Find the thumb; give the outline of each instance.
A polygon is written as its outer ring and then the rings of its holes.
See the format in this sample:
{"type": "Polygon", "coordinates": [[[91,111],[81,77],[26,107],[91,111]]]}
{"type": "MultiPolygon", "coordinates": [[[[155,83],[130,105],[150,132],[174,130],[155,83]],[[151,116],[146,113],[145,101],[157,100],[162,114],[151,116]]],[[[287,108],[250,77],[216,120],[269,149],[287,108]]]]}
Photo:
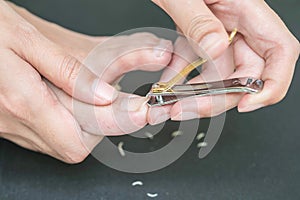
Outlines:
{"type": "Polygon", "coordinates": [[[39,71],[40,74],[70,95],[83,102],[98,105],[108,105],[116,99],[118,92],[111,86],[105,82],[100,80],[99,77],[90,70],[83,64],[74,57],[69,54],[63,49],[49,40],[36,30],[33,27],[33,31],[27,32],[26,35],[26,39],[20,39],[21,44],[16,44],[17,54],[28,62],[39,71]]]}
{"type": "Polygon", "coordinates": [[[229,44],[228,39],[228,35],[223,25],[219,19],[214,15],[206,5],[204,1],[200,0],[176,0],[178,1],[170,0],[151,0],[155,3],[160,7],[166,11],[187,38],[191,39],[197,45],[193,45],[196,52],[199,56],[205,56],[201,50],[202,48],[207,55],[212,58],[215,58],[222,54],[225,50],[229,44]]]}

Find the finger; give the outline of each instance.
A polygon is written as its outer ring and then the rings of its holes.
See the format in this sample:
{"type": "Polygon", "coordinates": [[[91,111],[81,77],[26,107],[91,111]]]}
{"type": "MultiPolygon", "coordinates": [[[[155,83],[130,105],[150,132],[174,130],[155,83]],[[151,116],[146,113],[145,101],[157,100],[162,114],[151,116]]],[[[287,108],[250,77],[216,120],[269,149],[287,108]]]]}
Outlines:
{"type": "Polygon", "coordinates": [[[248,95],[243,98],[239,105],[239,112],[248,112],[270,105],[277,103],[282,100],[285,96],[287,92],[292,79],[297,58],[295,57],[294,53],[290,53],[290,50],[277,50],[270,56],[266,62],[266,66],[261,77],[264,82],[264,86],[263,90],[259,94],[253,95],[248,95]],[[281,56],[286,57],[281,59],[281,56]]]}
{"type": "Polygon", "coordinates": [[[214,15],[206,5],[204,1],[194,0],[186,1],[182,0],[178,1],[168,0],[160,1],[162,0],[154,0],[152,1],[166,11],[180,28],[186,37],[192,39],[196,45],[195,48],[196,52],[200,54],[203,58],[203,55],[199,47],[201,47],[207,53],[209,57],[214,58],[218,57],[227,48],[228,44],[228,36],[224,27],[222,24],[214,15]]]}
{"type": "Polygon", "coordinates": [[[1,101],[7,112],[17,119],[36,133],[45,144],[60,156],[61,160],[70,163],[77,163],[85,159],[89,152],[82,142],[82,138],[79,125],[76,122],[73,117],[58,101],[43,81],[42,81],[40,76],[30,65],[19,58],[12,52],[7,52],[5,51],[0,54],[1,63],[7,63],[1,66],[0,87],[1,85],[1,101]]]}
{"type": "Polygon", "coordinates": [[[170,112],[172,108],[172,106],[170,105],[164,105],[166,106],[158,107],[150,107],[147,114],[147,122],[151,125],[156,125],[164,122],[171,118],[171,116],[170,112]]]}
{"type": "Polygon", "coordinates": [[[70,53],[77,58],[81,60],[85,59],[88,54],[95,46],[97,44],[106,39],[106,37],[93,37],[76,32],[72,31],[53,23],[47,21],[29,12],[25,8],[18,6],[11,2],[7,2],[10,6],[12,8],[27,21],[36,27],[37,27],[40,32],[49,39],[59,45],[63,47],[66,51],[70,53]]]}
{"type": "Polygon", "coordinates": [[[106,106],[94,106],[82,103],[76,100],[71,99],[70,97],[50,83],[48,81],[47,83],[67,109],[73,114],[83,130],[91,134],[98,136],[112,136],[128,134],[136,131],[144,127],[147,123],[146,114],[147,116],[148,106],[146,105],[147,99],[145,98],[139,97],[135,95],[121,93],[113,104],[106,106]]]}
{"type": "MultiPolygon", "coordinates": [[[[210,117],[218,115],[226,111],[235,107],[241,98],[240,95],[235,94],[231,95],[224,95],[201,97],[189,98],[182,100],[174,105],[170,113],[172,120],[176,121],[187,120],[201,117],[202,118],[210,117]]],[[[188,83],[205,83],[211,81],[223,80],[231,74],[233,73],[235,67],[233,62],[232,55],[232,48],[228,48],[223,54],[212,62],[207,63],[202,73],[198,76],[189,81],[188,83]]]]}
{"type": "Polygon", "coordinates": [[[225,79],[234,72],[235,68],[235,64],[233,58],[233,50],[232,46],[228,48],[227,48],[223,54],[216,59],[212,61],[210,61],[204,64],[203,67],[201,74],[198,76],[189,81],[188,83],[204,83],[214,81],[224,80],[225,79]]]}
{"type": "Polygon", "coordinates": [[[73,102],[74,105],[73,110],[74,114],[84,130],[96,135],[115,136],[129,134],[138,130],[144,127],[147,123],[146,117],[148,109],[147,104],[147,99],[133,95],[121,93],[114,103],[108,106],[94,107],[89,107],[79,102],[73,102]]]}
{"type": "Polygon", "coordinates": [[[260,78],[263,72],[265,64],[265,60],[256,53],[246,42],[243,37],[239,36],[237,39],[234,43],[233,48],[233,54],[236,68],[234,73],[233,73],[227,78],[234,78],[247,77],[260,78]]]}
{"type": "Polygon", "coordinates": [[[175,104],[174,105],[171,110],[170,114],[173,121],[178,121],[189,120],[199,118],[206,118],[216,116],[224,112],[233,108],[237,105],[241,98],[241,95],[237,94],[232,94],[228,95],[219,95],[215,96],[197,97],[187,98],[182,100],[175,104]]]}
{"type": "Polygon", "coordinates": [[[89,153],[91,153],[96,146],[103,140],[104,136],[101,136],[90,133],[85,131],[81,131],[82,138],[81,138],[84,145],[89,153]]]}
{"type": "MultiPolygon", "coordinates": [[[[199,83],[219,80],[223,80],[228,76],[233,73],[235,67],[233,62],[232,55],[232,48],[228,48],[222,55],[213,61],[208,62],[203,66],[204,68],[199,76],[195,77],[187,83],[199,83]]],[[[150,108],[148,114],[148,118],[149,124],[153,125],[161,123],[172,117],[172,120],[183,120],[193,118],[200,115],[191,113],[197,113],[197,110],[192,111],[194,106],[196,109],[197,105],[195,104],[190,104],[188,102],[184,102],[189,104],[187,109],[187,110],[191,110],[188,114],[186,113],[182,116],[181,108],[181,104],[173,107],[167,106],[156,108],[150,108]]],[[[216,115],[223,112],[227,109],[231,108],[235,106],[237,102],[236,98],[232,98],[236,101],[230,100],[230,104],[221,106],[220,101],[213,100],[208,104],[210,98],[206,98],[206,103],[201,105],[201,108],[198,109],[202,117],[212,115],[216,115]],[[217,110],[213,113],[208,113],[211,109],[205,107],[211,107],[213,102],[219,106],[214,108],[217,110]]],[[[178,73],[181,69],[189,63],[186,59],[181,59],[179,56],[178,59],[172,61],[170,68],[165,73],[165,77],[171,77],[178,73]],[[170,70],[175,68],[177,70],[174,72],[170,70]]],[[[180,44],[180,42],[177,46],[183,53],[188,54],[184,57],[189,57],[195,60],[195,56],[191,50],[189,53],[190,48],[182,48],[182,44],[180,44]]],[[[228,102],[224,98],[224,102],[228,102]]],[[[183,44],[187,44],[187,42],[183,43],[183,44]]],[[[186,47],[190,47],[189,45],[186,47]]],[[[233,96],[236,97],[236,95],[233,96]]]]}
{"type": "Polygon", "coordinates": [[[10,46],[17,54],[28,62],[38,70],[41,74],[70,95],[87,103],[99,105],[106,105],[112,102],[117,97],[117,92],[114,88],[98,78],[96,74],[93,73],[85,66],[74,57],[67,53],[63,49],[46,38],[38,32],[35,28],[28,24],[24,25],[19,25],[18,31],[20,36],[12,42],[10,46]]]}
{"type": "MultiPolygon", "coordinates": [[[[185,99],[174,105],[171,111],[172,120],[186,120],[200,117],[202,118],[215,116],[220,114],[237,106],[241,99],[243,98],[244,94],[228,94],[224,95],[211,96],[203,97],[199,97],[195,98],[185,99]]],[[[232,61],[226,61],[226,55],[224,58],[220,57],[216,62],[218,62],[217,64],[221,66],[220,70],[229,66],[230,71],[219,73],[222,75],[221,80],[225,79],[245,77],[252,77],[259,78],[264,67],[264,60],[253,51],[245,42],[242,37],[238,37],[236,41],[232,47],[234,59],[234,65],[228,65],[229,63],[233,64],[232,61]],[[236,70],[233,74],[233,69],[236,64],[236,70]]],[[[193,83],[200,81],[204,81],[205,83],[205,78],[198,77],[190,81],[193,83]]],[[[203,75],[203,77],[213,77],[216,75],[203,75]]],[[[205,71],[202,73],[210,73],[209,71],[205,71]]],[[[231,60],[231,56],[227,59],[231,60]]]]}
{"type": "Polygon", "coordinates": [[[256,9],[250,9],[246,12],[243,12],[240,21],[242,27],[241,31],[245,37],[245,40],[256,53],[266,60],[265,64],[265,68],[261,77],[265,82],[263,90],[260,94],[254,95],[248,95],[243,98],[239,105],[239,110],[242,112],[249,112],[265,106],[274,104],[280,101],[285,97],[292,79],[296,62],[299,56],[300,46],[299,48],[299,43],[276,14],[270,8],[264,1],[245,1],[245,4],[251,4],[247,6],[256,9]],[[258,20],[263,18],[265,22],[258,20]]]}
{"type": "MultiPolygon", "coordinates": [[[[83,144],[85,149],[90,153],[94,148],[103,138],[103,136],[96,135],[91,133],[89,133],[86,131],[81,130],[79,133],[79,136],[82,144],[83,144]]],[[[47,85],[51,89],[50,92],[56,97],[54,98],[59,97],[59,100],[69,107],[66,108],[66,109],[71,110],[73,99],[62,90],[61,90],[48,81],[49,80],[44,79],[44,80],[47,85]]],[[[91,124],[92,122],[92,120],[86,123],[87,124],[91,124]]],[[[89,105],[87,104],[82,104],[85,105],[89,105]]]]}
{"type": "Polygon", "coordinates": [[[118,36],[112,37],[108,39],[104,42],[100,44],[90,53],[88,57],[85,61],[85,63],[92,71],[100,76],[102,80],[112,83],[126,73],[130,71],[140,70],[151,71],[156,71],[160,70],[169,64],[172,56],[173,46],[171,41],[158,38],[154,35],[150,33],[137,33],[127,36],[118,36]]]}
{"type": "MultiPolygon", "coordinates": [[[[160,79],[160,82],[166,82],[173,78],[176,74],[177,74],[185,67],[189,64],[196,60],[198,57],[194,52],[190,45],[186,39],[186,38],[180,36],[177,39],[174,46],[174,50],[172,60],[170,64],[164,70],[162,75],[160,79]]],[[[170,114],[171,106],[164,106],[162,107],[150,107],[148,112],[147,115],[147,120],[149,124],[154,125],[164,122],[170,118],[170,114]]],[[[178,84],[183,83],[185,78],[184,76],[181,81],[178,82],[178,84]]]]}
{"type": "MultiPolygon", "coordinates": [[[[195,61],[198,57],[194,52],[192,48],[186,39],[186,38],[179,36],[175,43],[174,48],[174,50],[172,60],[168,67],[166,68],[165,69],[160,79],[160,82],[167,82],[177,74],[185,67],[189,64],[195,61]]],[[[185,80],[183,79],[180,81],[182,82],[185,80]]]]}

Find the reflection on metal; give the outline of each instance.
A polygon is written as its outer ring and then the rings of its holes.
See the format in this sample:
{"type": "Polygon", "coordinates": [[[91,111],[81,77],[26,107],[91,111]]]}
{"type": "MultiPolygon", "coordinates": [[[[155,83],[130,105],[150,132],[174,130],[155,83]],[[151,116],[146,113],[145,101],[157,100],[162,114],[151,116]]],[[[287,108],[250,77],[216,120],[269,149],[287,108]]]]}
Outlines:
{"type": "Polygon", "coordinates": [[[248,78],[237,78],[220,81],[206,83],[192,84],[177,85],[173,86],[170,90],[166,91],[160,92],[156,89],[161,85],[154,84],[151,91],[147,95],[149,99],[148,104],[151,106],[161,106],[165,105],[172,104],[184,98],[195,96],[203,96],[216,95],[230,93],[259,93],[262,89],[264,84],[262,80],[253,78],[246,77],[248,78]]]}
{"type": "Polygon", "coordinates": [[[237,28],[234,28],[234,29],[231,33],[229,37],[229,40],[228,38],[230,45],[232,43],[234,38],[238,32],[237,28]]]}

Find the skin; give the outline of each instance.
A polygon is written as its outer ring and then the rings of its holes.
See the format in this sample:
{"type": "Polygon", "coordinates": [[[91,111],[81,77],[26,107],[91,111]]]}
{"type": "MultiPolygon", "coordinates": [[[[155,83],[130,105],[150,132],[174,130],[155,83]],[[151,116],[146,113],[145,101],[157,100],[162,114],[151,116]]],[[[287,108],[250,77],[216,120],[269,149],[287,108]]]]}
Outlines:
{"type": "Polygon", "coordinates": [[[146,99],[135,95],[118,92],[110,85],[118,79],[125,73],[134,70],[159,70],[168,64],[171,58],[172,45],[170,41],[160,39],[150,33],[141,33],[128,36],[116,37],[110,39],[97,37],[92,37],[72,32],[38,18],[23,9],[11,4],[0,1],[0,20],[2,37],[1,38],[0,68],[1,72],[0,83],[0,137],[7,139],[25,148],[47,154],[68,163],[77,163],[83,161],[89,154],[96,144],[100,142],[104,135],[121,135],[130,133],[144,127],[147,123],[147,117],[148,108],[145,104],[146,99]],[[110,100],[92,96],[79,90],[78,96],[85,94],[84,99],[74,98],[68,92],[71,87],[66,90],[60,85],[72,80],[72,90],[76,90],[75,77],[79,78],[80,88],[85,88],[85,80],[88,80],[88,89],[93,84],[89,81],[97,78],[96,73],[101,73],[101,79],[99,83],[101,90],[110,100]],[[100,65],[86,66],[80,64],[81,69],[77,72],[77,66],[99,42],[105,41],[105,45],[97,50],[98,55],[96,61],[100,65]],[[100,64],[111,60],[115,62],[107,68],[103,69],[100,64]],[[61,79],[55,80],[57,73],[70,74],[66,76],[57,76],[61,79]],[[105,87],[112,88],[112,93],[105,91],[105,87]],[[65,64],[57,65],[60,58],[65,64]],[[72,58],[71,61],[64,61],[65,57],[72,58]]]}
{"type": "MultiPolygon", "coordinates": [[[[160,109],[156,108],[151,113],[148,120],[154,124],[162,122],[163,120],[153,123],[156,115],[170,117],[174,120],[187,120],[195,118],[215,116],[232,108],[238,106],[239,112],[248,112],[277,103],[285,97],[292,80],[296,62],[299,56],[300,48],[299,42],[291,33],[282,21],[276,14],[264,1],[260,0],[245,1],[241,0],[236,1],[226,0],[180,0],[176,1],[170,0],[152,0],[170,15],[178,26],[178,30],[184,34],[193,48],[189,56],[174,56],[174,59],[182,63],[189,61],[189,58],[196,58],[193,51],[200,57],[211,58],[214,60],[213,64],[206,64],[202,74],[190,81],[190,83],[201,82],[237,77],[248,77],[261,78],[265,83],[264,90],[260,93],[255,95],[245,94],[237,94],[221,95],[213,97],[190,98],[180,101],[173,106],[169,106],[160,109]],[[228,35],[235,27],[240,31],[229,48],[228,35]],[[204,49],[205,53],[199,49],[204,49]]],[[[162,81],[168,81],[173,75],[184,67],[172,62],[163,75],[162,81]]],[[[186,44],[181,41],[174,49],[185,48],[186,44]]]]}

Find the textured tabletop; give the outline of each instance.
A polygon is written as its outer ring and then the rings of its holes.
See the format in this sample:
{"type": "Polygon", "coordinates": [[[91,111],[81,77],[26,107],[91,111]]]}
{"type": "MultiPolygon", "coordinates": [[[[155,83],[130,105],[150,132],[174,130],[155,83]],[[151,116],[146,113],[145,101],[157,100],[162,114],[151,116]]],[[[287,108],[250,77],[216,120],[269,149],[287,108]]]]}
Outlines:
{"type": "MultiPolygon", "coordinates": [[[[290,91],[284,101],[279,104],[249,114],[240,114],[235,110],[228,112],[223,132],[217,144],[209,156],[202,160],[198,159],[198,150],[194,142],[180,159],[164,169],[154,172],[142,174],[133,174],[120,172],[109,168],[99,162],[91,156],[81,164],[75,165],[68,165],[47,156],[25,150],[7,141],[0,140],[0,200],[27,199],[33,200],[38,199],[48,200],[61,199],[85,200],[138,199],[150,199],[146,196],[147,192],[159,194],[155,199],[170,199],[174,200],[191,199],[271,199],[300,199],[300,159],[299,155],[300,143],[300,115],[300,93],[298,88],[300,84],[300,71],[297,67],[290,91]],[[131,183],[135,180],[142,180],[144,185],[140,187],[132,187],[131,183]]],[[[148,0],[131,0],[125,1],[113,0],[14,0],[38,15],[67,27],[84,33],[96,35],[111,35],[132,28],[150,26],[173,28],[173,24],[168,17],[148,0]]],[[[300,39],[300,1],[292,0],[281,1],[275,0],[268,2],[276,10],[296,36],[300,39]]],[[[200,120],[200,129],[206,127],[208,120],[200,120]]],[[[172,125],[165,130],[171,129],[172,125]]]]}

